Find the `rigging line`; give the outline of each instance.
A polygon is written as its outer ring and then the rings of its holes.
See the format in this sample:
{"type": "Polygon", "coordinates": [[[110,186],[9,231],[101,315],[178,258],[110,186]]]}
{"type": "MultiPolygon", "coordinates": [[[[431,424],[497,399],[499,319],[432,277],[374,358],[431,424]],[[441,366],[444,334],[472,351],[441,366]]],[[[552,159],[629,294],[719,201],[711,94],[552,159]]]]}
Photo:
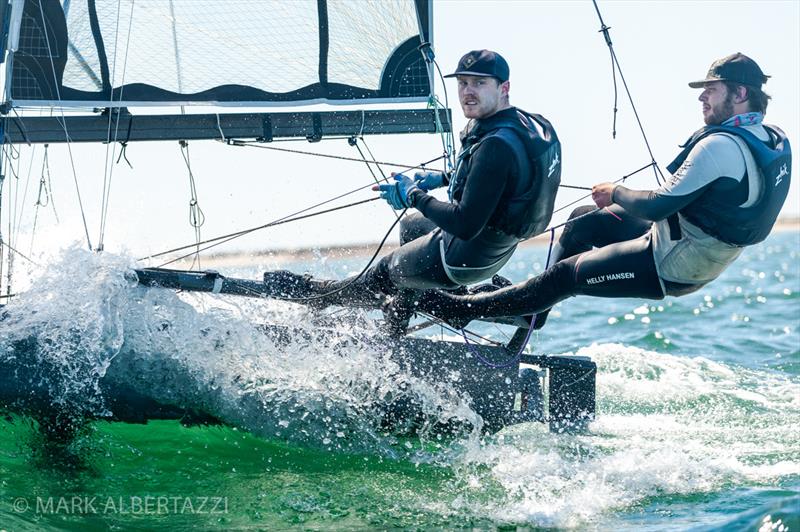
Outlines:
{"type": "MultiPolygon", "coordinates": [[[[15,183],[16,192],[13,212],[15,217],[13,234],[11,233],[13,243],[19,241],[19,234],[21,230],[23,218],[25,214],[25,207],[27,203],[27,195],[30,184],[34,157],[36,150],[36,145],[34,145],[31,152],[27,175],[25,179],[25,187],[23,193],[21,203],[19,200],[19,182],[15,183]],[[18,213],[18,205],[22,204],[21,205],[18,213]]],[[[21,165],[21,160],[17,162],[21,165]]]]}
{"type": "MultiPolygon", "coordinates": [[[[304,297],[282,297],[274,298],[284,301],[301,303],[323,299],[342,292],[358,281],[369,269],[372,265],[394,229],[397,225],[402,217],[407,212],[408,208],[402,211],[400,216],[393,222],[367,263],[358,274],[347,282],[342,286],[334,290],[320,294],[304,297]]],[[[234,281],[237,286],[253,293],[259,293],[246,287],[243,287],[234,281]]]]}
{"type": "MultiPolygon", "coordinates": [[[[323,211],[307,216],[296,218],[292,218],[316,208],[353,194],[367,188],[371,188],[374,184],[370,183],[349,191],[290,214],[284,216],[261,226],[224,235],[207,240],[200,243],[201,245],[218,240],[244,235],[257,230],[276,225],[312,216],[318,214],[322,214],[376,200],[381,198],[376,197],[323,211]]],[[[138,259],[139,260],[144,260],[148,258],[155,258],[177,251],[190,248],[196,244],[192,244],[162,252],[138,259]]]]}
{"type": "MultiPolygon", "coordinates": [[[[369,161],[366,157],[358,144],[358,139],[354,136],[349,139],[348,143],[357,149],[365,164],[374,180],[375,184],[380,184],[380,180],[375,173],[369,161]]],[[[382,171],[383,181],[388,182],[388,181],[382,171]]],[[[381,166],[378,166],[379,171],[381,166]]]]}
{"type": "MultiPolygon", "coordinates": [[[[20,191],[22,152],[19,151],[15,160],[11,161],[12,167],[15,161],[17,168],[13,173],[15,177],[14,188],[14,199],[12,211],[9,216],[8,228],[9,234],[9,241],[6,245],[8,249],[16,251],[12,246],[15,246],[19,238],[26,201],[28,189],[30,184],[34,156],[36,149],[36,144],[31,151],[31,155],[28,167],[28,172],[25,181],[25,186],[21,202],[20,199],[20,191]]],[[[6,289],[9,294],[13,283],[13,276],[15,269],[15,264],[14,255],[9,251],[7,258],[8,263],[6,275],[6,289]]]]}
{"type": "MultiPolygon", "coordinates": [[[[110,146],[106,146],[106,160],[104,166],[104,179],[101,206],[100,231],[98,250],[104,250],[104,239],[110,201],[111,184],[115,165],[109,162],[108,152],[110,146]]],[[[111,147],[111,161],[114,161],[116,153],[116,144],[118,139],[121,110],[113,111],[113,80],[108,109],[109,116],[107,136],[108,143],[111,147]],[[114,129],[113,144],[111,140],[111,124],[113,117],[115,125],[114,129]]],[[[135,0],[132,0],[125,46],[122,75],[120,85],[119,102],[122,102],[127,68],[127,61],[130,45],[135,0]]],[[[116,57],[118,46],[119,23],[120,17],[120,3],[118,9],[115,33],[114,52],[114,69],[111,74],[111,80],[117,79],[115,73],[117,64],[116,57]]],[[[120,157],[124,154],[127,143],[123,143],[120,157]]]]}
{"type": "Polygon", "coordinates": [[[35,206],[35,211],[33,225],[31,235],[29,253],[33,253],[37,225],[40,208],[52,205],[56,220],[58,223],[58,218],[53,199],[50,183],[50,177],[48,155],[48,149],[49,145],[45,143],[44,147],[45,151],[42,162],[42,166],[39,183],[39,189],[35,206]]]}
{"type": "Polygon", "coordinates": [[[45,185],[49,203],[52,207],[56,223],[59,223],[59,220],[55,204],[54,197],[52,190],[51,172],[49,166],[49,156],[48,145],[44,144],[45,152],[43,160],[43,178],[46,172],[46,181],[45,185]]]}
{"type": "MultiPolygon", "coordinates": [[[[178,43],[176,18],[175,16],[173,0],[169,0],[169,19],[171,23],[176,71],[176,79],[178,92],[183,95],[180,57],[178,43]]],[[[185,115],[185,108],[182,104],[180,107],[181,115],[185,115]]]]}
{"type": "Polygon", "coordinates": [[[629,101],[644,141],[651,158],[652,163],[657,184],[661,186],[661,181],[664,177],[655,159],[648,139],[641,121],[637,110],[620,65],[611,41],[609,31],[609,27],[605,25],[596,0],[592,0],[594,6],[601,24],[601,32],[603,33],[612,58],[612,65],[615,65],[618,72],[629,101]]]}
{"type": "MultiPolygon", "coordinates": [[[[320,153],[286,148],[282,148],[275,146],[267,146],[255,141],[246,141],[234,140],[230,143],[236,146],[258,148],[298,154],[356,162],[363,163],[363,159],[351,157],[320,153]]],[[[414,169],[425,169],[426,166],[445,157],[442,155],[417,165],[409,165],[402,163],[379,161],[374,160],[369,162],[378,165],[383,165],[404,168],[404,171],[414,169]]]]}
{"type": "Polygon", "coordinates": [[[222,142],[226,142],[227,140],[224,133],[221,125],[219,113],[215,113],[217,127],[221,137],[219,140],[222,142]]]}
{"type": "MultiPolygon", "coordinates": [[[[352,137],[348,142],[357,149],[365,163],[376,184],[380,186],[380,180],[376,175],[366,157],[358,144],[358,140],[356,137],[352,137]]],[[[390,183],[380,166],[377,163],[376,166],[381,174],[382,180],[386,183],[390,183]]],[[[361,135],[361,140],[367,149],[373,161],[375,158],[365,140],[361,135]]],[[[391,210],[394,217],[398,219],[401,215],[397,213],[392,206],[387,204],[387,205],[391,210]]]]}
{"type": "MultiPolygon", "coordinates": [[[[0,246],[4,246],[10,251],[26,260],[32,264],[36,266],[41,266],[41,265],[21,252],[16,249],[6,242],[0,241],[0,246]]],[[[9,286],[10,288],[10,283],[9,286]]]]}
{"type": "MultiPolygon", "coordinates": [[[[8,215],[8,237],[13,239],[12,218],[12,214],[10,211],[8,215]]],[[[4,164],[6,170],[10,168],[13,170],[12,164],[13,160],[7,157],[4,164]]],[[[7,255],[8,267],[10,271],[12,258],[9,251],[7,255]]],[[[11,279],[6,277],[7,291],[10,292],[11,288],[11,279]]],[[[12,208],[10,198],[9,200],[9,211],[12,208]]],[[[0,269],[2,269],[3,264],[0,260],[0,269]]],[[[4,280],[0,277],[0,286],[4,280]]],[[[7,171],[3,175],[8,175],[7,171]]],[[[3,241],[0,237],[0,243],[3,241]]],[[[16,193],[14,196],[16,201],[16,193]]],[[[0,219],[0,224],[3,222],[0,219]]]]}
{"type": "MultiPolygon", "coordinates": [[[[200,245],[212,242],[217,242],[206,247],[199,249],[199,252],[205,251],[218,245],[226,243],[234,239],[262,229],[300,220],[335,211],[382,199],[378,197],[374,197],[333,208],[313,213],[292,218],[285,218],[260,226],[214,238],[200,243],[200,245]]],[[[196,245],[192,244],[139,259],[140,260],[162,256],[171,252],[184,250],[196,245]]],[[[191,256],[194,252],[190,253],[161,264],[157,268],[170,264],[191,256]]]]}
{"type": "Polygon", "coordinates": [[[584,190],[591,191],[593,187],[577,186],[575,185],[559,184],[559,187],[562,188],[580,190],[584,190]]]}
{"type": "MultiPolygon", "coordinates": [[[[68,152],[79,205],[87,243],[89,250],[93,250],[87,222],[80,192],[74,158],[71,147],[71,140],[68,131],[63,106],[60,107],[61,117],[61,121],[57,120],[64,131],[66,138],[66,143],[68,152]]],[[[53,78],[53,85],[55,88],[58,101],[62,102],[58,80],[54,64],[53,56],[47,29],[49,27],[46,21],[43,11],[43,3],[39,1],[39,8],[41,17],[41,21],[47,47],[53,78]]]]}
{"type": "Polygon", "coordinates": [[[196,264],[200,269],[200,250],[201,234],[200,229],[205,221],[205,216],[198,203],[196,183],[191,167],[188,141],[182,140],[180,144],[181,153],[185,162],[189,176],[190,194],[191,196],[189,204],[189,223],[194,229],[195,235],[196,249],[190,270],[196,264]]]}
{"type": "MultiPolygon", "coordinates": [[[[370,184],[366,185],[332,198],[316,204],[296,212],[289,214],[260,226],[212,238],[200,243],[201,245],[230,237],[240,236],[260,229],[289,222],[299,218],[292,218],[308,211],[372,186],[371,182],[370,184]]],[[[143,260],[147,258],[153,258],[161,256],[177,251],[190,248],[196,244],[191,244],[145,257],[137,260],[143,260]]],[[[379,199],[379,197],[375,197],[368,200],[361,201],[319,212],[314,215],[333,211],[371,201],[379,199]]]]}
{"type": "MultiPolygon", "coordinates": [[[[442,137],[443,147],[445,154],[447,154],[445,171],[452,171],[454,168],[454,164],[452,159],[454,151],[454,143],[455,143],[452,123],[447,113],[448,119],[449,133],[442,137]]],[[[440,67],[434,56],[432,61],[438,73],[444,94],[445,103],[444,108],[449,110],[449,98],[446,84],[440,67]]],[[[438,109],[435,108],[437,122],[438,120],[438,109]]],[[[441,103],[435,99],[436,105],[441,103]]]]}
{"type": "Polygon", "coordinates": [[[121,2],[118,2],[117,9],[114,33],[114,50],[112,58],[111,85],[111,89],[109,93],[109,102],[107,110],[108,114],[106,143],[103,182],[103,186],[101,195],[100,228],[99,240],[97,250],[102,252],[103,246],[103,239],[106,215],[107,215],[106,203],[107,199],[107,190],[110,185],[111,174],[113,170],[109,171],[109,158],[113,159],[113,154],[110,158],[108,153],[112,150],[111,136],[112,122],[114,117],[113,104],[113,81],[116,77],[116,56],[118,49],[119,26],[121,7],[121,2]]]}
{"type": "MultiPolygon", "coordinates": [[[[389,181],[385,173],[380,165],[380,163],[376,162],[375,163],[376,159],[370,148],[363,135],[358,136],[362,142],[367,150],[367,152],[373,162],[380,173],[384,182],[389,184],[389,181]]],[[[363,156],[363,152],[361,155],[363,156]]],[[[365,160],[366,163],[366,157],[365,160]]]]}
{"type": "MultiPolygon", "coordinates": [[[[628,178],[656,164],[654,161],[630,173],[623,176],[612,182],[612,183],[616,183],[623,182],[628,178]]],[[[563,210],[577,203],[582,201],[587,198],[591,197],[591,193],[579,198],[558,208],[553,211],[553,215],[554,214],[563,210]]],[[[554,226],[559,228],[560,226],[554,226]]]]}
{"type": "MultiPolygon", "coordinates": [[[[3,143],[3,150],[8,158],[14,160],[20,157],[20,148],[13,144],[7,143],[3,143]]],[[[27,138],[27,136],[25,133],[26,129],[18,119],[22,119],[17,110],[18,109],[12,108],[12,110],[17,117],[13,119],[15,124],[20,126],[20,131],[22,132],[23,136],[27,138]]],[[[8,120],[8,117],[4,117],[4,120],[8,120]]],[[[30,145],[30,142],[25,142],[30,145]]],[[[8,128],[4,128],[5,131],[8,128]]]]}
{"type": "Polygon", "coordinates": [[[9,203],[8,207],[9,211],[7,218],[8,222],[8,237],[11,242],[14,242],[14,226],[17,216],[16,212],[18,207],[19,197],[19,178],[18,168],[15,170],[14,166],[15,162],[18,166],[21,155],[18,150],[16,157],[11,157],[8,153],[4,162],[5,176],[10,174],[13,178],[13,192],[9,189],[9,203]],[[12,204],[11,197],[15,198],[12,204]]]}
{"type": "Polygon", "coordinates": [[[19,175],[17,170],[15,170],[12,163],[14,162],[18,162],[20,155],[19,150],[15,150],[17,155],[13,155],[13,153],[8,151],[7,148],[12,145],[6,144],[3,149],[3,153],[5,154],[6,158],[5,164],[6,176],[10,170],[12,176],[16,179],[19,179],[19,175]]]}
{"type": "Polygon", "coordinates": [[[3,151],[0,149],[0,292],[2,292],[2,284],[4,264],[3,247],[2,245],[3,241],[2,221],[3,207],[3,192],[5,177],[5,173],[1,171],[6,162],[2,157],[3,151]]]}
{"type": "MultiPolygon", "coordinates": [[[[611,69],[614,92],[614,99],[612,117],[612,139],[616,139],[617,132],[616,128],[618,113],[618,87],[616,73],[616,69],[614,61],[614,56],[611,47],[612,45],[608,31],[609,28],[606,27],[601,16],[600,18],[602,27],[601,31],[604,35],[604,37],[609,48],[609,58],[611,62],[611,69]]],[[[596,3],[595,6],[597,8],[596,3]]]]}
{"type": "MultiPolygon", "coordinates": [[[[466,344],[470,350],[476,357],[479,361],[488,367],[498,369],[509,367],[518,363],[528,344],[534,330],[534,325],[538,314],[533,314],[524,340],[514,356],[505,361],[498,363],[493,362],[482,356],[475,346],[469,343],[468,339],[462,328],[462,335],[466,344]]],[[[550,229],[550,240],[548,253],[545,265],[546,270],[549,266],[552,255],[555,233],[555,229],[550,229]]]]}
{"type": "MultiPolygon", "coordinates": [[[[427,318],[430,323],[438,325],[443,329],[453,334],[457,335],[461,332],[451,326],[445,321],[431,314],[419,311],[417,313],[427,318]]],[[[502,346],[502,343],[483,336],[475,332],[468,329],[462,329],[464,333],[474,338],[495,346],[502,346]]]]}

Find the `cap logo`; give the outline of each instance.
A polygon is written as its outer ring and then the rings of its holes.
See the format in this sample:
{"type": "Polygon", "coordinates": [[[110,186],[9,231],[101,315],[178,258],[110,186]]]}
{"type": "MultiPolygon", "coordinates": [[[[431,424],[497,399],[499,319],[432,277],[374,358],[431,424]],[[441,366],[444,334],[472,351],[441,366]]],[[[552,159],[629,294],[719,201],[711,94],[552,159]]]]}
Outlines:
{"type": "Polygon", "coordinates": [[[464,65],[466,68],[470,68],[476,61],[471,55],[464,60],[464,65]]]}

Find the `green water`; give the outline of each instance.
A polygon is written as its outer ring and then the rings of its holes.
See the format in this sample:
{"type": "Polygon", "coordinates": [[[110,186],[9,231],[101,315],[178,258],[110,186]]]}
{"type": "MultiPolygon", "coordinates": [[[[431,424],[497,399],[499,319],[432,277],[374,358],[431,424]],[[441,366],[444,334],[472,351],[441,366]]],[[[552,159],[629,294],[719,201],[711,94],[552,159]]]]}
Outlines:
{"type": "MultiPolygon", "coordinates": [[[[590,355],[598,365],[598,417],[586,435],[556,435],[539,424],[516,425],[488,438],[469,435],[450,441],[431,438],[388,439],[379,444],[354,420],[341,430],[341,441],[304,445],[228,427],[182,426],[176,421],[151,422],[145,425],[93,422],[66,449],[44,444],[33,421],[12,415],[0,423],[0,530],[308,529],[313,530],[478,528],[561,528],[613,530],[717,530],[800,529],[800,234],[782,233],[751,249],[719,280],[695,295],[663,301],[576,299],[560,305],[534,343],[537,352],[590,355]]],[[[306,344],[288,359],[300,368],[296,371],[276,354],[274,366],[251,366],[253,374],[289,374],[294,384],[305,383],[314,391],[322,381],[308,360],[335,374],[339,360],[306,344]]],[[[546,249],[525,249],[505,273],[515,279],[524,279],[534,262],[541,262],[546,249]]],[[[347,352],[359,362],[341,370],[355,379],[376,377],[366,360],[347,352]]],[[[231,347],[237,352],[251,349],[242,339],[231,347]]],[[[188,346],[183,359],[191,361],[197,346],[188,346]]],[[[226,369],[216,365],[215,376],[226,369]]]]}

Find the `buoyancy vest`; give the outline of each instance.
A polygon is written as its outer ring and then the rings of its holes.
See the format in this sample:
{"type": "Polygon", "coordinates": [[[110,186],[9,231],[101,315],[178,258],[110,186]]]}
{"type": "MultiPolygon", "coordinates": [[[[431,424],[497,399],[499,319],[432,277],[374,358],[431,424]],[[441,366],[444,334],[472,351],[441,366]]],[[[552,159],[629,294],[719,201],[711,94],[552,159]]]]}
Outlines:
{"type": "Polygon", "coordinates": [[[708,234],[726,243],[738,246],[750,245],[763,241],[771,231],[788,194],[791,172],[791,151],[789,142],[783,131],[776,127],[763,125],[770,137],[768,141],[762,141],[751,132],[741,127],[725,126],[707,126],[699,130],[682,146],[683,150],[667,168],[670,173],[677,171],[684,162],[692,148],[702,139],[711,134],[726,133],[742,139],[750,150],[761,174],[760,189],[756,200],[752,205],[745,207],[740,206],[749,196],[749,180],[746,174],[737,187],[731,190],[724,190],[711,184],[698,199],[680,211],[685,218],[708,234]]]}
{"type": "Polygon", "coordinates": [[[451,200],[459,201],[466,183],[472,155],[486,138],[496,136],[511,147],[515,160],[514,182],[507,184],[504,194],[487,224],[491,227],[522,240],[544,232],[551,219],[561,174],[561,146],[555,131],[550,122],[540,115],[513,108],[513,113],[502,111],[467,128],[468,134],[463,137],[456,170],[452,179],[449,192],[451,200]]]}

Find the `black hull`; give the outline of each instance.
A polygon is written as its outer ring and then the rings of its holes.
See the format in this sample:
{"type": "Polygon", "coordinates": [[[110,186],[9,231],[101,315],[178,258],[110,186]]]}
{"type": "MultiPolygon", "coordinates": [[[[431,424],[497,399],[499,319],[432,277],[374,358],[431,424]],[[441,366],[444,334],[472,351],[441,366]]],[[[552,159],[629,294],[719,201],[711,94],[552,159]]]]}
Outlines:
{"type": "MultiPolygon", "coordinates": [[[[264,405],[259,397],[243,394],[232,402],[218,386],[196,380],[186,365],[169,356],[143,356],[125,345],[112,359],[93,389],[82,391],[65,403],[62,391],[70,384],[62,369],[40,355],[41,347],[33,337],[10,344],[11,349],[0,357],[0,410],[22,413],[37,418],[50,434],[69,434],[71,428],[88,419],[141,423],[157,419],[179,419],[187,423],[223,423],[268,436],[280,435],[279,419],[291,418],[299,410],[291,407],[275,415],[285,405],[264,405]]],[[[378,337],[365,335],[348,339],[350,347],[362,345],[375,353],[388,353],[401,372],[445,389],[459,396],[482,419],[477,422],[484,432],[493,432],[517,423],[535,421],[549,423],[551,430],[582,430],[594,418],[596,365],[588,358],[529,355],[517,357],[514,347],[474,345],[409,337],[378,337]],[[494,364],[488,366],[477,355],[494,364]]],[[[425,407],[410,394],[400,394],[370,409],[373,424],[379,418],[380,430],[400,434],[414,434],[423,423],[428,431],[441,432],[464,431],[464,420],[438,420],[433,428],[423,414],[425,407]]],[[[266,324],[261,330],[279,347],[308,332],[266,324]]],[[[342,336],[333,332],[327,347],[324,329],[316,329],[315,345],[335,353],[342,336]]],[[[219,288],[221,284],[214,274],[195,274],[189,278],[200,278],[219,288]]],[[[259,283],[253,281],[231,280],[231,286],[240,288],[243,282],[253,283],[248,292],[259,283]]],[[[165,283],[170,288],[178,288],[175,284],[165,283]]]]}

